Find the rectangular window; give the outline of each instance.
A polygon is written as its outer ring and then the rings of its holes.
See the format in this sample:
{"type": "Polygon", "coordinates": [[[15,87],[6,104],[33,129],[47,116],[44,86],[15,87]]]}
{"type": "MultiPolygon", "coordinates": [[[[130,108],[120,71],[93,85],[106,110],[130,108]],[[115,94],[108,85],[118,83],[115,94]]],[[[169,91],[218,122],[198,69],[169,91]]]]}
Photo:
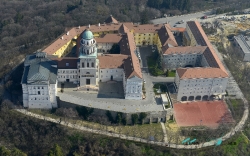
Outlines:
{"type": "Polygon", "coordinates": [[[66,63],[67,68],[69,65],[69,63],[66,63]]]}
{"type": "Polygon", "coordinates": [[[89,67],[89,63],[87,63],[87,67],[89,67]]]}
{"type": "MultiPolygon", "coordinates": [[[[84,61],[82,64],[82,68],[84,68],[84,61]]],[[[79,72],[80,72],[80,71],[79,70],[79,72]]]]}
{"type": "Polygon", "coordinates": [[[38,95],[40,95],[40,91],[38,91],[38,95]]]}

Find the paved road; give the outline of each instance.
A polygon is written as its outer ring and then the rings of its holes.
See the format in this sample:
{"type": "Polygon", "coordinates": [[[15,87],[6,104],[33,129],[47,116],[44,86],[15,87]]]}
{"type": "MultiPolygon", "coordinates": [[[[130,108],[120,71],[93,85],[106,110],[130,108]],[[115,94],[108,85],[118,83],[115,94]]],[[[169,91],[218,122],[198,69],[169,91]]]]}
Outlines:
{"type": "Polygon", "coordinates": [[[186,25],[186,21],[188,21],[196,19],[201,17],[205,15],[210,15],[212,11],[213,10],[209,10],[207,11],[201,12],[189,14],[185,15],[177,16],[162,18],[151,20],[151,22],[153,22],[155,24],[169,23],[172,26],[176,25],[178,27],[185,27],[186,25]],[[184,20],[184,23],[182,24],[175,24],[179,21],[182,21],[180,20],[184,20]]]}
{"type": "MultiPolygon", "coordinates": [[[[169,23],[171,26],[182,27],[186,27],[186,21],[195,20],[197,20],[201,22],[211,21],[215,19],[215,18],[219,18],[221,16],[226,15],[226,12],[225,14],[211,15],[212,14],[212,10],[208,10],[206,11],[195,13],[189,14],[177,16],[163,18],[159,18],[157,19],[151,20],[152,23],[157,24],[169,23]],[[200,19],[200,18],[205,15],[209,16],[208,17],[207,19],[200,19]],[[177,22],[181,21],[182,20],[185,22],[181,24],[177,24],[177,22]]],[[[245,9],[245,11],[249,11],[250,9],[245,9]]],[[[237,16],[241,16],[243,15],[239,15],[237,16]]],[[[246,15],[249,17],[250,15],[246,15]]]]}
{"type": "MultiPolygon", "coordinates": [[[[65,126],[80,130],[103,135],[129,140],[131,140],[139,142],[154,144],[160,146],[164,146],[172,148],[181,149],[197,149],[205,147],[213,146],[216,144],[217,140],[217,139],[208,142],[197,144],[199,145],[181,145],[175,144],[169,143],[171,144],[167,144],[164,142],[155,141],[151,141],[144,139],[141,138],[128,136],[123,134],[111,133],[104,130],[99,130],[93,129],[79,125],[80,124],[75,124],[68,122],[60,121],[60,119],[53,119],[53,118],[40,115],[30,112],[29,112],[25,109],[14,109],[17,111],[26,115],[37,118],[38,119],[44,120],[55,123],[65,126]]],[[[224,141],[229,138],[233,136],[237,131],[241,131],[242,128],[244,124],[247,119],[248,115],[248,109],[245,109],[244,114],[242,118],[241,122],[239,122],[237,126],[234,128],[228,133],[221,138],[224,141]]],[[[248,106],[248,104],[246,100],[244,98],[245,105],[248,106]]]]}

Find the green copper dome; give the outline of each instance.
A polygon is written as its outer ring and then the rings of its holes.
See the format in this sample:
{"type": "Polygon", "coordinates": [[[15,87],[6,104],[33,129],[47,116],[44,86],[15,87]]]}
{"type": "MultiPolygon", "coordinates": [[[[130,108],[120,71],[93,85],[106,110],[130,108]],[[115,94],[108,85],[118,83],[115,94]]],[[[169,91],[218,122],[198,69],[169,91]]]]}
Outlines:
{"type": "Polygon", "coordinates": [[[87,30],[83,33],[82,38],[88,40],[93,39],[93,33],[89,30],[87,30]]]}

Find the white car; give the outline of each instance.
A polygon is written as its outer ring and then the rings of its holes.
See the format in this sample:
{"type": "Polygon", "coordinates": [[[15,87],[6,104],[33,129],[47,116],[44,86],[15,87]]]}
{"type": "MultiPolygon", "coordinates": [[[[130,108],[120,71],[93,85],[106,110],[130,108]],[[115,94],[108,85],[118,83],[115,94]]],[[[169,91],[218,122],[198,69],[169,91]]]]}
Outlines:
{"type": "Polygon", "coordinates": [[[146,83],[145,79],[143,82],[146,83]]]}

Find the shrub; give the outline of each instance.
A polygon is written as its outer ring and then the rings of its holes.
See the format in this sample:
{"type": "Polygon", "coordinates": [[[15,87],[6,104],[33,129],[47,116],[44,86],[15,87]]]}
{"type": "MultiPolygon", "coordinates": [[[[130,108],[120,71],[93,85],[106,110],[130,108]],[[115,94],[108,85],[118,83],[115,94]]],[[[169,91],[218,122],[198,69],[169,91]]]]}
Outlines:
{"type": "Polygon", "coordinates": [[[132,124],[134,125],[138,123],[138,115],[136,114],[132,114],[131,116],[132,124]]]}

